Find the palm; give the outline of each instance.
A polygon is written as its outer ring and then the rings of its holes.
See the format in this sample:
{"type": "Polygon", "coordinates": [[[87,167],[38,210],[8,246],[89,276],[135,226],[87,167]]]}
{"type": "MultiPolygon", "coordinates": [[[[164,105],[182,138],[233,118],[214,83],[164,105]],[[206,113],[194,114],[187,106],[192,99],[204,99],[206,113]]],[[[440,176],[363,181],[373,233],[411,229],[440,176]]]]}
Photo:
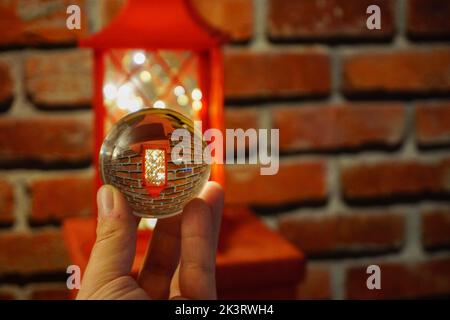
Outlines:
{"type": "Polygon", "coordinates": [[[129,276],[123,276],[125,277],[118,278],[108,283],[99,289],[87,298],[97,300],[108,299],[131,300],[149,300],[150,298],[148,294],[141,288],[133,277],[129,276]]]}

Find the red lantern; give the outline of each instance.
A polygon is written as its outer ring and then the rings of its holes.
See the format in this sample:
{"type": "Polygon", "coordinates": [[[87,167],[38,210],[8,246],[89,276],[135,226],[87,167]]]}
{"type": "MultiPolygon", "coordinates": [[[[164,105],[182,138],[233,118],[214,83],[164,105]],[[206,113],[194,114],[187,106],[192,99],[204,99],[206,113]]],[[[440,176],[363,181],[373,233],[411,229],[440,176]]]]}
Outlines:
{"type": "MultiPolygon", "coordinates": [[[[113,123],[128,113],[139,109],[143,106],[152,106],[156,108],[172,108],[194,119],[202,121],[202,129],[215,128],[223,130],[223,78],[221,46],[225,37],[209,26],[200,18],[187,0],[129,0],[126,6],[114,21],[104,29],[81,42],[81,46],[94,49],[94,73],[95,155],[97,155],[106,133],[113,123]]],[[[225,208],[217,261],[217,282],[220,298],[293,298],[303,267],[304,256],[278,235],[269,230],[246,208],[225,208]]],[[[71,259],[84,270],[95,239],[95,218],[66,219],[63,228],[71,259]]],[[[147,165],[145,155],[165,154],[168,146],[165,140],[141,143],[137,139],[132,146],[143,155],[142,168],[147,165]]],[[[140,231],[138,236],[137,251],[133,270],[138,270],[151,234],[150,230],[140,231]]],[[[150,194],[157,195],[164,187],[165,179],[154,180],[143,171],[143,179],[150,194]]],[[[223,165],[214,164],[211,169],[211,179],[224,185],[223,165]]],[[[97,170],[96,187],[100,186],[97,156],[93,162],[97,170]]],[[[163,156],[161,161],[168,161],[163,156]]],[[[168,173],[161,171],[161,175],[168,173]]]]}
{"type": "MultiPolygon", "coordinates": [[[[223,120],[223,81],[221,45],[225,37],[204,23],[188,1],[176,0],[130,0],[114,22],[91,37],[81,41],[80,46],[94,48],[94,70],[95,152],[98,152],[104,137],[113,123],[128,113],[139,109],[143,106],[165,108],[172,108],[196,120],[201,120],[204,130],[210,127],[222,128],[223,120]]],[[[211,178],[223,184],[223,166],[213,165],[211,178]]],[[[99,186],[101,180],[97,174],[99,186]]]]}

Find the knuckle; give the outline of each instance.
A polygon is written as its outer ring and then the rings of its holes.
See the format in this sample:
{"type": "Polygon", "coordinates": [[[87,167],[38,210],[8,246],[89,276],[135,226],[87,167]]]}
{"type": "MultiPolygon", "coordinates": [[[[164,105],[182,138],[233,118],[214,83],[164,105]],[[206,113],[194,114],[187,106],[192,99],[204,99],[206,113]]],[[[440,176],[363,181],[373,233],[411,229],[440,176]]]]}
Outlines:
{"type": "Polygon", "coordinates": [[[123,237],[123,230],[122,230],[116,226],[112,225],[100,225],[100,223],[97,227],[96,235],[96,244],[106,242],[112,239],[123,237]]]}

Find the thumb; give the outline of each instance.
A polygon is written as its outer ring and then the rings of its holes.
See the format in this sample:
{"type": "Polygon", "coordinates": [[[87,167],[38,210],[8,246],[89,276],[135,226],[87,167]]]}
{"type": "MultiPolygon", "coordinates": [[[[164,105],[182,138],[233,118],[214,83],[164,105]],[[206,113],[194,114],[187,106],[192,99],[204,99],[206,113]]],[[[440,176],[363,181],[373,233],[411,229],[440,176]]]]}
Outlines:
{"type": "Polygon", "coordinates": [[[131,211],[123,195],[115,188],[109,185],[104,185],[99,190],[97,194],[98,215],[97,228],[97,236],[84,276],[80,292],[89,295],[93,293],[104,285],[120,277],[125,276],[130,274],[135,254],[136,238],[138,219],[132,215],[131,211]]]}

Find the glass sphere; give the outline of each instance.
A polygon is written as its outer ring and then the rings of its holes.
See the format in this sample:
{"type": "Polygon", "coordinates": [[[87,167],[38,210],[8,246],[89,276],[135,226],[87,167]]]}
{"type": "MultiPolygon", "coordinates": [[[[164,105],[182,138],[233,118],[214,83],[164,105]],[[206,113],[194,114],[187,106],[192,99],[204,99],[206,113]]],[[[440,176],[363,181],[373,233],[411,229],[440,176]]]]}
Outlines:
{"type": "Polygon", "coordinates": [[[199,194],[209,177],[210,169],[201,156],[205,145],[201,137],[201,133],[194,129],[193,121],[178,112],[168,109],[147,108],[129,114],[116,123],[105,138],[101,148],[99,162],[101,177],[104,183],[112,185],[119,189],[127,200],[134,214],[146,218],[159,218],[171,216],[182,212],[184,205],[199,194]],[[172,159],[172,149],[178,145],[184,139],[171,139],[173,131],[177,129],[186,129],[192,141],[183,144],[188,147],[182,150],[188,152],[178,152],[180,148],[174,153],[178,159],[172,159]],[[191,161],[179,162],[180,157],[191,161]]]}

